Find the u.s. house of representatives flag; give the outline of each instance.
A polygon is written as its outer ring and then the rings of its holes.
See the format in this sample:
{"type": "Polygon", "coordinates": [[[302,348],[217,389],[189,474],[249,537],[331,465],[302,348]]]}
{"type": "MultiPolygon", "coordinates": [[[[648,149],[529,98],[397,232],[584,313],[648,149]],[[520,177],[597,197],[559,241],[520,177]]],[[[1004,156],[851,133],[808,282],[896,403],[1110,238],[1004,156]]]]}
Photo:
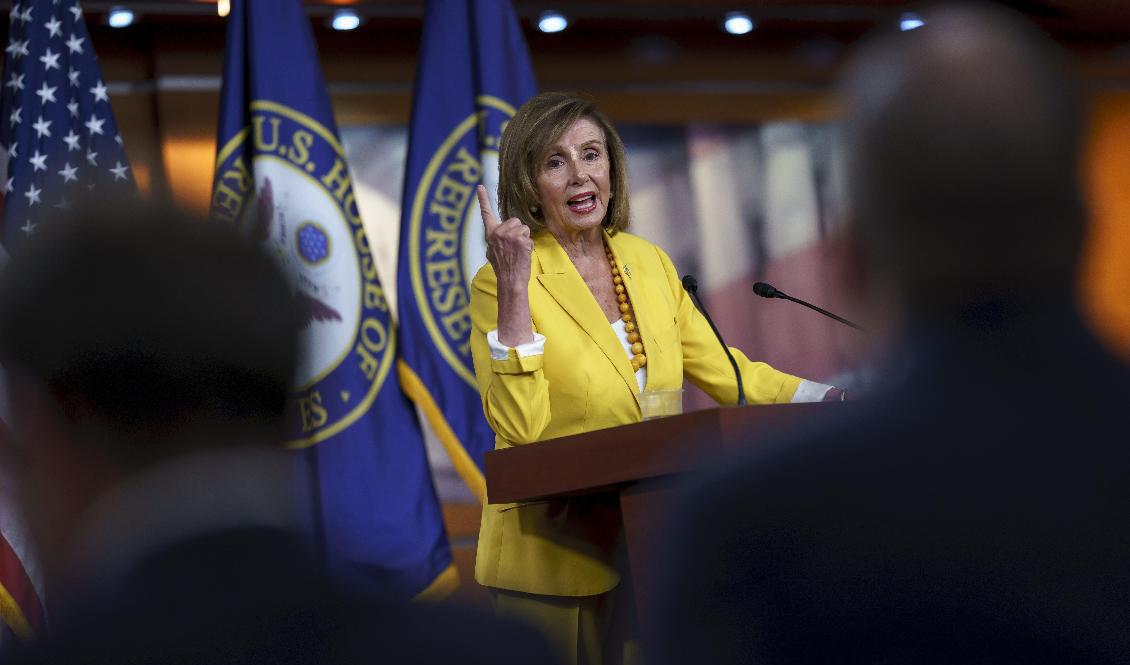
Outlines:
{"type": "Polygon", "coordinates": [[[496,197],[498,170],[498,146],[503,128],[518,106],[536,93],[536,85],[521,29],[508,0],[428,0],[411,120],[403,203],[397,284],[402,363],[401,380],[407,393],[419,405],[465,481],[481,502],[486,495],[482,472],[483,454],[493,448],[494,436],[483,415],[470,352],[469,284],[475,273],[486,261],[482,226],[474,190],[481,181],[496,197]]]}
{"type": "Polygon", "coordinates": [[[454,585],[456,578],[414,408],[400,390],[396,370],[396,332],[357,208],[345,155],[340,144],[309,23],[299,0],[236,0],[229,17],[212,211],[214,218],[243,227],[285,266],[305,311],[302,359],[293,394],[289,446],[303,451],[314,479],[315,521],[332,575],[362,590],[404,596],[439,594],[454,585]]]}

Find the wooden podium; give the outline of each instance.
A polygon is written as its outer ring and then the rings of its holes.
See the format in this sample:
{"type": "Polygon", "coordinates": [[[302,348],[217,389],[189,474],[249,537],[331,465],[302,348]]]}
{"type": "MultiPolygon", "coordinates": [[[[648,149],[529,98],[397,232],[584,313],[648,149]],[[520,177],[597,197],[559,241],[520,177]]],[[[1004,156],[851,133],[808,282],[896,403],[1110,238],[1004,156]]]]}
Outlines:
{"type": "Polygon", "coordinates": [[[654,557],[669,516],[668,506],[680,477],[723,455],[724,451],[755,442],[758,435],[786,424],[821,415],[837,407],[831,404],[816,403],[717,408],[540,442],[486,453],[485,466],[489,503],[502,503],[609,493],[618,493],[637,612],[644,643],[649,643],[656,597],[654,557]]]}

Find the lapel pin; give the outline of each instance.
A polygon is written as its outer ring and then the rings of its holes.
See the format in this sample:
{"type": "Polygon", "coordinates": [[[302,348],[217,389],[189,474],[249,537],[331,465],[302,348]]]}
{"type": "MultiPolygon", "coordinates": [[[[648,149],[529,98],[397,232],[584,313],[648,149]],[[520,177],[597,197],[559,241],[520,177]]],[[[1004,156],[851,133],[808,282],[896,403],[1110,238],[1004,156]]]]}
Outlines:
{"type": "Polygon", "coordinates": [[[627,277],[631,277],[631,274],[629,265],[625,264],[623,267],[623,271],[627,277]]]}

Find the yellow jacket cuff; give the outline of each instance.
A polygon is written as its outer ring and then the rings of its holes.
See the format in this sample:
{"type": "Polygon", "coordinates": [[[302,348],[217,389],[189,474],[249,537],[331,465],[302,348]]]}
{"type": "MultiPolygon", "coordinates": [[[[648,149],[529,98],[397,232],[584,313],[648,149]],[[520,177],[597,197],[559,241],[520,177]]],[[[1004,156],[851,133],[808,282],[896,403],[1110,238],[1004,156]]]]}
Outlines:
{"type": "Polygon", "coordinates": [[[524,374],[534,372],[543,368],[544,360],[543,354],[521,357],[516,349],[512,348],[508,350],[508,357],[504,360],[492,359],[491,364],[493,372],[497,374],[524,374]]]}

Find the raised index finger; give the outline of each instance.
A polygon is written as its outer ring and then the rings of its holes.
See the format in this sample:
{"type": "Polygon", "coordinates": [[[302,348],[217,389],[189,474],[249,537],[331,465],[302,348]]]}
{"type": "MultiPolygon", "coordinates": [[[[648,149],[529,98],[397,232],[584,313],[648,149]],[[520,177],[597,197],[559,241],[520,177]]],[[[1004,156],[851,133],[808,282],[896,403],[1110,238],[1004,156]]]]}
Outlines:
{"type": "Polygon", "coordinates": [[[485,230],[488,235],[494,229],[501,225],[493,210],[486,187],[480,184],[477,188],[477,195],[485,230]]]}

